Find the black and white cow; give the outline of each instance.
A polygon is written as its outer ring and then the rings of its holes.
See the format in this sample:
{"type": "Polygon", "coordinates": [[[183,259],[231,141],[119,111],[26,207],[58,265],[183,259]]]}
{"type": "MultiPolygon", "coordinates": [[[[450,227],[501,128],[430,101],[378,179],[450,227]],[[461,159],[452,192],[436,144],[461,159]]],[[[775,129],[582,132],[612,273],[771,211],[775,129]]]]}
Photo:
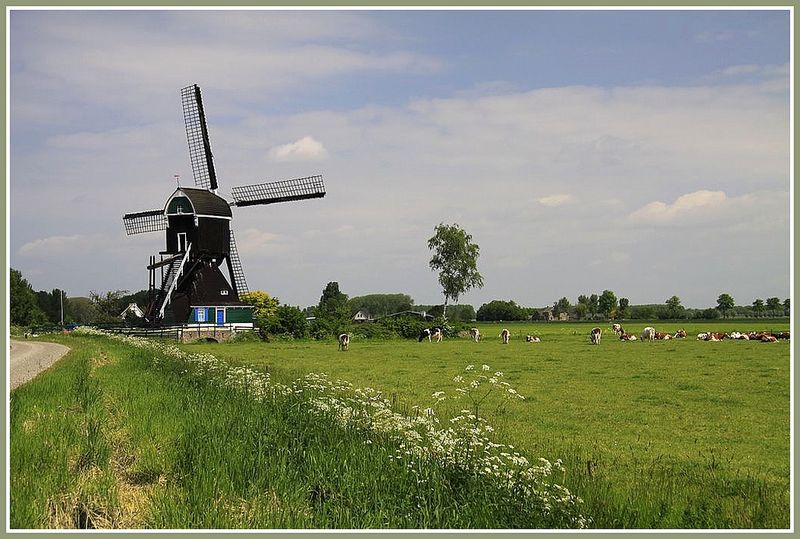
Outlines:
{"type": "Polygon", "coordinates": [[[510,332],[508,329],[504,328],[501,332],[500,336],[503,344],[508,344],[510,339],[510,332]]]}
{"type": "Polygon", "coordinates": [[[347,351],[349,346],[350,338],[348,334],[344,333],[339,335],[338,339],[339,345],[339,350],[342,351],[347,351]]]}
{"type": "Polygon", "coordinates": [[[591,344],[599,345],[600,343],[601,338],[602,334],[602,331],[600,327],[594,327],[593,329],[592,327],[590,334],[590,338],[591,344]]]}
{"type": "Polygon", "coordinates": [[[429,342],[432,342],[432,338],[436,338],[437,342],[441,342],[443,336],[441,328],[436,327],[432,328],[426,328],[422,330],[418,338],[418,342],[422,342],[426,337],[429,342]]]}

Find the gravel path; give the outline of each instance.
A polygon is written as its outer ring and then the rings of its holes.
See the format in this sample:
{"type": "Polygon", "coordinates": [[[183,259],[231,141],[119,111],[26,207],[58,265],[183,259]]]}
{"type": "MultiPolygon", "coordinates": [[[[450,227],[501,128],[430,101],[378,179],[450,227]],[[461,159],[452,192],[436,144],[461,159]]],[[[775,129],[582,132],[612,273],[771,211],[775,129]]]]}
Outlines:
{"type": "Polygon", "coordinates": [[[29,381],[42,371],[46,369],[67,353],[70,349],[63,345],[55,343],[11,340],[10,361],[10,387],[13,389],[29,381]]]}

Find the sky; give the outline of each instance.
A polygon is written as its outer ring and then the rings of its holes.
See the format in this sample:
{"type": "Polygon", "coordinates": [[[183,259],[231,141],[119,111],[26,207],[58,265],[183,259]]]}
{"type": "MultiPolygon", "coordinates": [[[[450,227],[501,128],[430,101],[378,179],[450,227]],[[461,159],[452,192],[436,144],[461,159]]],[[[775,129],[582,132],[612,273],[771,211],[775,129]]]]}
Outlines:
{"type": "Polygon", "coordinates": [[[162,207],[177,185],[192,186],[179,89],[195,83],[201,86],[221,195],[229,201],[231,187],[322,173],[328,195],[321,199],[233,209],[233,226],[248,285],[299,307],[316,304],[327,282],[336,281],[345,294],[406,293],[418,304],[440,304],[443,300],[426,243],[439,223],[460,224],[480,247],[478,266],[485,285],[458,298],[476,308],[494,298],[539,307],[609,289],[634,304],[659,303],[676,294],[687,307],[713,307],[720,293],[731,293],[737,304],[790,295],[790,19],[788,10],[259,10],[12,10],[10,21],[9,74],[9,261],[37,290],[64,289],[69,296],[148,288],[148,257],[164,248],[164,232],[126,236],[121,219],[125,213],[162,207]]]}

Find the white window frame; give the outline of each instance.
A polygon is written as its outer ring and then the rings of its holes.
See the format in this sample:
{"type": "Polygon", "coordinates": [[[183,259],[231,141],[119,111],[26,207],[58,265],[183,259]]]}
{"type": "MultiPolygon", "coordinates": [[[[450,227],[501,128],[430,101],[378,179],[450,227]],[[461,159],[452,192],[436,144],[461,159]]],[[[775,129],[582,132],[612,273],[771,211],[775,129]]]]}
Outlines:
{"type": "Polygon", "coordinates": [[[188,241],[188,237],[186,232],[178,232],[177,235],[177,248],[178,252],[185,252],[187,247],[188,241]]]}
{"type": "Polygon", "coordinates": [[[206,309],[203,307],[199,307],[195,308],[195,313],[196,321],[199,323],[208,321],[206,319],[206,309]]]}

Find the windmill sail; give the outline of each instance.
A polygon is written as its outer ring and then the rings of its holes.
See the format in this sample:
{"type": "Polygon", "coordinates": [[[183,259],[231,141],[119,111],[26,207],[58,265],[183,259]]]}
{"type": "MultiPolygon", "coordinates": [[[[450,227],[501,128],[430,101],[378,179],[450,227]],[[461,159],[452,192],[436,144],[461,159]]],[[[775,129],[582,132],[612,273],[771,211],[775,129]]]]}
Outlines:
{"type": "Polygon", "coordinates": [[[229,254],[228,258],[230,275],[233,282],[233,286],[237,296],[249,292],[239,257],[234,235],[233,230],[231,230],[230,233],[229,254]]]}
{"type": "Polygon", "coordinates": [[[167,230],[167,219],[162,209],[131,213],[129,213],[123,216],[123,220],[127,235],[167,230]]]}
{"type": "Polygon", "coordinates": [[[196,85],[191,85],[181,90],[181,97],[191,164],[195,184],[202,188],[214,190],[218,187],[208,133],[207,125],[202,103],[200,88],[196,85]]]}
{"type": "Polygon", "coordinates": [[[262,205],[290,201],[324,197],[326,193],[321,174],[308,177],[232,188],[232,195],[234,199],[232,205],[239,206],[262,205]]]}

